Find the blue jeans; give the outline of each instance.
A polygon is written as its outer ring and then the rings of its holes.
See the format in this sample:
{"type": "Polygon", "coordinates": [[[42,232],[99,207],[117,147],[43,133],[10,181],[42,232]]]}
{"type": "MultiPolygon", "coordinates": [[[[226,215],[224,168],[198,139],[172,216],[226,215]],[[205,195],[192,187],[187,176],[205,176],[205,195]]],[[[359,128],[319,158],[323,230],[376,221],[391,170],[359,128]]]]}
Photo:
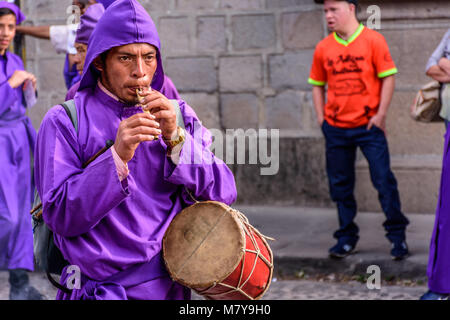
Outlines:
{"type": "Polygon", "coordinates": [[[359,229],[354,221],[357,211],[357,204],[354,196],[355,176],[355,164],[357,147],[359,147],[369,163],[371,181],[378,192],[378,198],[387,220],[382,224],[387,232],[386,237],[392,242],[397,242],[405,240],[405,231],[409,221],[401,211],[401,205],[396,180],[390,168],[390,160],[388,147],[384,132],[380,129],[374,126],[369,131],[366,126],[348,129],[334,127],[324,121],[322,128],[326,142],[326,168],[329,181],[330,196],[337,206],[339,221],[339,229],[334,233],[334,237],[340,242],[355,245],[359,238],[358,234],[359,229]]]}

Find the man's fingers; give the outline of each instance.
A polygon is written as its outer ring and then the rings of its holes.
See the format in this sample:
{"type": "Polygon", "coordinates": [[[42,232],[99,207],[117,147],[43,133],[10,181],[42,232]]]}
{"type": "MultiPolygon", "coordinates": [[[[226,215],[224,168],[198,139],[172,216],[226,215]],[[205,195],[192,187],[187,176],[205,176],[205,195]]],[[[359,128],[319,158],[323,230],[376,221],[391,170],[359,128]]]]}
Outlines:
{"type": "Polygon", "coordinates": [[[140,126],[155,127],[159,127],[159,123],[156,121],[156,117],[147,113],[138,113],[129,118],[123,122],[123,126],[126,128],[134,128],[140,126]]]}
{"type": "Polygon", "coordinates": [[[156,128],[147,127],[143,126],[139,126],[131,129],[126,133],[130,136],[136,136],[144,134],[145,135],[159,135],[163,132],[160,129],[156,128]]]}
{"type": "Polygon", "coordinates": [[[147,141],[152,141],[155,139],[155,135],[149,134],[137,134],[135,135],[129,136],[123,139],[123,141],[124,145],[128,146],[128,148],[133,145],[132,149],[135,149],[139,143],[147,141]]]}
{"type": "Polygon", "coordinates": [[[161,110],[153,114],[156,118],[157,120],[160,119],[171,119],[175,117],[176,120],[176,113],[171,110],[161,110]]]}

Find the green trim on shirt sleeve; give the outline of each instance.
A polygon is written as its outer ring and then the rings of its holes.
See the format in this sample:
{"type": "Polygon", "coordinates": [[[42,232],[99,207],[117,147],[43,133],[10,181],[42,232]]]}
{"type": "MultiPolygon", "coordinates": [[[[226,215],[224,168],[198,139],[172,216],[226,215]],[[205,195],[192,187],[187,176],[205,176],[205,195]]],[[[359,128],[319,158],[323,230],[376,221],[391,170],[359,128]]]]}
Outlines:
{"type": "Polygon", "coordinates": [[[318,81],[311,78],[309,78],[308,81],[309,84],[317,86],[325,86],[326,82],[322,81],[318,81]]]}
{"type": "Polygon", "coordinates": [[[398,69],[397,68],[393,68],[391,69],[390,69],[386,71],[379,73],[378,76],[380,78],[384,78],[395,74],[398,73],[398,69]]]}

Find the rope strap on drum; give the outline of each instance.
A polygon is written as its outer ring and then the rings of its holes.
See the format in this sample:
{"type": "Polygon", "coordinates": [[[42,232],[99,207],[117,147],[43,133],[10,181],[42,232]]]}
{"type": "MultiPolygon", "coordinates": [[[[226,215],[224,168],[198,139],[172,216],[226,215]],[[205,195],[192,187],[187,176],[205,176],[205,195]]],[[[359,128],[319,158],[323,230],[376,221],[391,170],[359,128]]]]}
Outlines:
{"type": "MultiPolygon", "coordinates": [[[[249,252],[255,254],[255,259],[253,264],[252,269],[248,277],[242,283],[245,264],[246,254],[243,255],[242,266],[238,283],[236,287],[223,283],[215,283],[211,286],[203,290],[194,290],[200,295],[213,288],[218,284],[231,290],[221,293],[207,293],[206,296],[212,297],[216,297],[229,294],[233,292],[238,292],[246,297],[251,300],[256,300],[243,291],[243,288],[251,278],[254,272],[259,258],[267,265],[270,270],[274,269],[273,268],[273,263],[267,260],[267,258],[262,254],[254,235],[255,234],[259,235],[261,239],[274,240],[274,239],[263,235],[254,227],[250,224],[246,216],[240,212],[234,209],[230,208],[230,211],[237,216],[245,233],[250,239],[252,243],[255,250],[251,250],[246,248],[247,243],[247,239],[245,236],[244,247],[244,252],[249,252]]],[[[269,246],[266,246],[271,258],[273,258],[273,254],[269,246]]],[[[262,296],[264,292],[258,296],[262,296]]],[[[271,275],[269,280],[271,280],[271,275]]]]}

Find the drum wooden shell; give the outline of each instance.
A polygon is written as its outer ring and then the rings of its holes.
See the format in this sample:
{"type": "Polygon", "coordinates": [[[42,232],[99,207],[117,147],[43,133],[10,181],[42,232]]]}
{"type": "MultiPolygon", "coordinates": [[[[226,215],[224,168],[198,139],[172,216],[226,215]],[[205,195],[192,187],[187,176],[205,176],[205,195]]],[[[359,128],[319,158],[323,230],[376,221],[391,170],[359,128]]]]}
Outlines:
{"type": "Polygon", "coordinates": [[[196,291],[208,299],[259,299],[267,290],[271,281],[273,270],[273,255],[265,239],[248,222],[243,214],[222,203],[213,201],[206,201],[197,203],[183,210],[174,218],[166,232],[163,241],[163,255],[166,267],[172,279],[196,291]]]}

